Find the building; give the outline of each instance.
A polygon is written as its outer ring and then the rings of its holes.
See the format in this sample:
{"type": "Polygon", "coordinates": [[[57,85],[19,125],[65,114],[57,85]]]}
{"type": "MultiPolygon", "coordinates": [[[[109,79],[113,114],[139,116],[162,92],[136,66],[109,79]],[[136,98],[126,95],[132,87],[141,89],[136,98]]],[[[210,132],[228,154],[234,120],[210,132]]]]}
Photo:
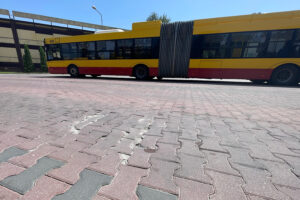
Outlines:
{"type": "Polygon", "coordinates": [[[44,38],[86,34],[90,34],[97,30],[117,29],[112,27],[80,22],[45,16],[21,12],[13,11],[11,15],[8,10],[0,9],[0,71],[23,71],[23,61],[22,57],[24,50],[24,45],[27,44],[30,50],[33,62],[38,71],[40,64],[39,48],[44,45],[44,38]]]}

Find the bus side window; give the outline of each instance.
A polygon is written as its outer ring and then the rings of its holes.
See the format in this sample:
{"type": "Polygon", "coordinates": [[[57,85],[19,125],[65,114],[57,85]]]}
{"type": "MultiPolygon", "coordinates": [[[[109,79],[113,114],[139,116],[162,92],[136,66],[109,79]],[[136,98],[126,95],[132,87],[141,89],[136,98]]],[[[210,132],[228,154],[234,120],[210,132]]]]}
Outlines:
{"type": "Polygon", "coordinates": [[[203,42],[203,37],[205,36],[201,35],[194,35],[192,39],[191,51],[191,55],[190,57],[195,59],[197,58],[201,58],[202,56],[202,51],[201,47],[203,42]]]}
{"type": "Polygon", "coordinates": [[[153,58],[152,57],[152,42],[151,38],[137,38],[139,39],[135,39],[134,50],[134,58],[141,59],[153,58]]]}
{"type": "Polygon", "coordinates": [[[298,31],[294,34],[296,34],[295,37],[295,39],[294,39],[292,48],[293,54],[292,56],[294,57],[298,57],[299,59],[300,55],[300,29],[295,30],[298,31]]]}
{"type": "Polygon", "coordinates": [[[204,35],[203,40],[201,45],[202,53],[202,58],[225,58],[226,56],[227,43],[229,36],[229,34],[214,34],[212,35],[204,35]]]}
{"type": "Polygon", "coordinates": [[[61,49],[62,57],[64,60],[68,60],[72,59],[70,52],[70,44],[68,43],[66,44],[61,44],[61,49]]]}
{"type": "Polygon", "coordinates": [[[244,45],[246,45],[249,39],[250,35],[250,33],[232,33],[231,40],[231,57],[234,58],[241,58],[243,54],[243,49],[244,45]]]}
{"type": "Polygon", "coordinates": [[[121,40],[117,40],[117,58],[120,59],[131,59],[133,56],[133,39],[123,39],[121,40]]]}
{"type": "Polygon", "coordinates": [[[110,59],[114,59],[116,57],[115,54],[115,41],[97,41],[96,44],[96,59],[103,59],[105,60],[110,59]]]}
{"type": "Polygon", "coordinates": [[[87,42],[87,55],[88,59],[94,59],[96,58],[95,43],[96,42],[87,42]]]}
{"type": "Polygon", "coordinates": [[[70,53],[69,51],[70,55],[71,60],[72,59],[76,59],[80,57],[79,53],[78,52],[78,47],[77,43],[71,43],[69,44],[70,46],[70,53]]]}
{"type": "Polygon", "coordinates": [[[225,58],[227,57],[228,45],[229,34],[212,34],[208,35],[197,35],[193,37],[191,51],[191,58],[211,58],[209,59],[218,58],[225,58]]]}
{"type": "Polygon", "coordinates": [[[87,43],[85,42],[82,42],[78,43],[78,52],[81,58],[86,58],[86,59],[88,58],[88,54],[87,43]]]}
{"type": "Polygon", "coordinates": [[[51,47],[51,45],[46,45],[46,50],[47,60],[49,61],[53,60],[53,55],[51,47]]]}
{"type": "Polygon", "coordinates": [[[60,45],[58,44],[56,44],[52,46],[52,52],[53,60],[61,60],[61,58],[60,45]]]}
{"type": "Polygon", "coordinates": [[[243,57],[251,58],[264,57],[265,53],[266,40],[267,36],[267,32],[265,31],[262,31],[258,32],[253,32],[249,33],[249,36],[247,41],[245,45],[244,44],[243,57]]]}
{"type": "Polygon", "coordinates": [[[270,40],[268,45],[266,57],[290,57],[291,53],[292,38],[294,30],[283,30],[279,31],[271,31],[271,33],[270,40]]]}
{"type": "Polygon", "coordinates": [[[160,41],[160,38],[158,37],[156,38],[152,38],[152,58],[156,59],[159,58],[160,41]]]}

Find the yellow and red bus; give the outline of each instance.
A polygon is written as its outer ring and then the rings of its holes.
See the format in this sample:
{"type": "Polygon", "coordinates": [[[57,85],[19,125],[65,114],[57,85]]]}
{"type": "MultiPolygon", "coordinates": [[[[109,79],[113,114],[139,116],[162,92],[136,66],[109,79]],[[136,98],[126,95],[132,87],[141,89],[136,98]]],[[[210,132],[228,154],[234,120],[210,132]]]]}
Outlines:
{"type": "Polygon", "coordinates": [[[229,17],[196,20],[187,22],[179,22],[163,24],[159,21],[135,23],[132,26],[132,30],[123,32],[109,31],[86,35],[44,39],[47,53],[47,63],[50,73],[57,74],[69,74],[74,77],[86,75],[98,76],[103,75],[124,75],[133,76],[139,79],[170,77],[210,78],[227,79],[247,79],[257,83],[268,81],[278,85],[290,85],[299,84],[300,78],[300,11],[291,11],[274,13],[257,14],[229,17]]]}

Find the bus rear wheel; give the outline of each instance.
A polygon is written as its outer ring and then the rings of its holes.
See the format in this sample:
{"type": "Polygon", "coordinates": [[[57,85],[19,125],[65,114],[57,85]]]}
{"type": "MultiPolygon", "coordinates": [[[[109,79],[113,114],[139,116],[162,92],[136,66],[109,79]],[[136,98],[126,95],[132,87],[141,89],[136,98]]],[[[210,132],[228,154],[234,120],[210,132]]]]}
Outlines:
{"type": "Polygon", "coordinates": [[[276,85],[281,85],[285,86],[296,85],[298,84],[300,75],[300,71],[299,68],[293,65],[284,65],[280,67],[279,67],[273,71],[271,78],[271,84],[276,85]]]}
{"type": "Polygon", "coordinates": [[[74,77],[79,77],[80,73],[79,75],[79,70],[77,66],[73,65],[72,65],[68,67],[68,71],[70,75],[70,76],[76,78],[74,77]]]}
{"type": "Polygon", "coordinates": [[[136,78],[136,79],[140,80],[144,80],[148,79],[149,75],[149,71],[147,67],[144,65],[139,65],[135,67],[134,70],[134,75],[136,78]]]}

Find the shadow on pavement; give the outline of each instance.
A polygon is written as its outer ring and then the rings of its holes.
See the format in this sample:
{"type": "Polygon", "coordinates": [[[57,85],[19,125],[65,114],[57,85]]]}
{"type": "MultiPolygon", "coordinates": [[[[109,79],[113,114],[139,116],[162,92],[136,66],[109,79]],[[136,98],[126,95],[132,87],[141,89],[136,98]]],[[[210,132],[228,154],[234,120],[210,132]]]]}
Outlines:
{"type": "Polygon", "coordinates": [[[96,80],[94,81],[101,80],[115,80],[127,82],[141,82],[162,83],[174,83],[179,84],[177,83],[188,84],[200,84],[217,85],[240,86],[244,86],[265,87],[271,87],[292,88],[300,88],[300,85],[294,86],[279,86],[271,85],[267,83],[259,84],[255,84],[249,81],[245,80],[225,80],[219,79],[221,80],[213,79],[214,80],[206,79],[198,79],[190,78],[192,79],[176,78],[165,78],[162,80],[152,79],[154,80],[137,80],[133,77],[129,77],[121,76],[123,77],[113,76],[103,76],[95,78],[89,76],[80,78],[73,78],[67,75],[62,75],[58,76],[54,75],[53,76],[49,75],[50,76],[32,76],[32,78],[51,78],[75,80],[96,80]]]}

